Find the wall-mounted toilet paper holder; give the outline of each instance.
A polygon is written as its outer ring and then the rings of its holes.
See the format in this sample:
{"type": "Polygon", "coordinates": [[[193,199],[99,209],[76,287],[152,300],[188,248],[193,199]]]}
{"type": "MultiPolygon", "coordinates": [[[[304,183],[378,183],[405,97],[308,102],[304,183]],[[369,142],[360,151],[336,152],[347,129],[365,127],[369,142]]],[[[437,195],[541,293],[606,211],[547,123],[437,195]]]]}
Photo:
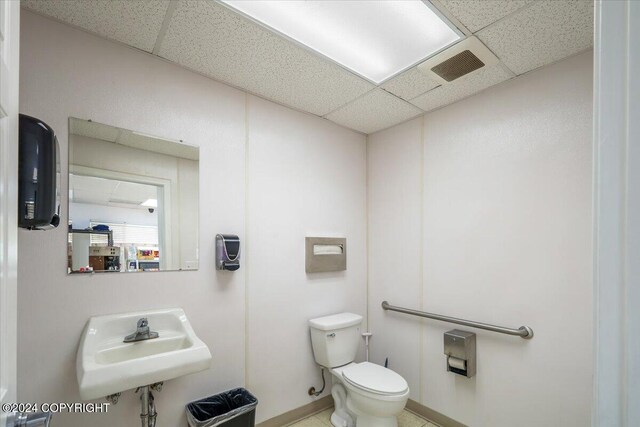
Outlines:
{"type": "Polygon", "coordinates": [[[476,334],[469,332],[455,329],[444,333],[444,354],[447,355],[447,371],[471,378],[476,374],[476,334]]]}

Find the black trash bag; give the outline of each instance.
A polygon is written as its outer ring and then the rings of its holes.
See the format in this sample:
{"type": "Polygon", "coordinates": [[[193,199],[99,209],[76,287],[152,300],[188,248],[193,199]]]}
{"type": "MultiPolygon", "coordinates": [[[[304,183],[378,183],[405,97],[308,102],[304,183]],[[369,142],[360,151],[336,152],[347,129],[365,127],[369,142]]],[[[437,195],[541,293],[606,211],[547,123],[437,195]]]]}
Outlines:
{"type": "Polygon", "coordinates": [[[244,388],[237,388],[192,402],[186,405],[187,416],[190,426],[195,427],[204,427],[225,426],[233,421],[233,426],[244,427],[253,427],[255,418],[255,409],[259,401],[244,388]]]}

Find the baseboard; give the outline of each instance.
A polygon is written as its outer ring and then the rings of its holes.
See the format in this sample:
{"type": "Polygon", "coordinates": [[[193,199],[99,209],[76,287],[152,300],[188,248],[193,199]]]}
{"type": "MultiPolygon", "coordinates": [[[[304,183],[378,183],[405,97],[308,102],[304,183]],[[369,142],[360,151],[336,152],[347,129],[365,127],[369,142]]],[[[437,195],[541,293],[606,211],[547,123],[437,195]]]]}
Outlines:
{"type": "Polygon", "coordinates": [[[409,399],[406,408],[412,412],[414,412],[418,415],[444,427],[466,427],[468,426],[449,417],[423,405],[422,405],[414,400],[409,399]]]}
{"type": "Polygon", "coordinates": [[[255,426],[257,427],[281,427],[329,408],[333,406],[333,399],[331,395],[329,395],[305,405],[260,423],[255,426]]]}
{"type": "Polygon", "coordinates": [[[415,401],[410,399],[407,403],[406,408],[410,411],[415,413],[420,416],[436,423],[443,427],[467,427],[466,425],[461,423],[446,416],[415,401]]]}

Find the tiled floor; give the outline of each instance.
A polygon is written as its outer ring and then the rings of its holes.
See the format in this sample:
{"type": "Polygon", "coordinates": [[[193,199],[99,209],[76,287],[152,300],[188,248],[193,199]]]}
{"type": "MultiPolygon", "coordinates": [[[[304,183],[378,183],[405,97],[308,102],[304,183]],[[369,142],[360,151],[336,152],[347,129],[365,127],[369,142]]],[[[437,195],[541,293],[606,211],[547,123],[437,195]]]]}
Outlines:
{"type": "MultiPolygon", "coordinates": [[[[330,417],[333,411],[333,408],[331,408],[292,424],[288,425],[288,427],[331,427],[330,417]]],[[[406,410],[398,417],[398,427],[438,427],[438,426],[406,410]]]]}

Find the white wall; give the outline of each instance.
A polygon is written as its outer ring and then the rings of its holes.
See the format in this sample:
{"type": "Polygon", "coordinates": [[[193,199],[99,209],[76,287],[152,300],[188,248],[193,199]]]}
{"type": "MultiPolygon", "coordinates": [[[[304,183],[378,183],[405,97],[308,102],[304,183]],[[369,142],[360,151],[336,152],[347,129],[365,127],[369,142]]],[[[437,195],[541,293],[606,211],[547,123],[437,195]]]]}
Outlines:
{"type": "MultiPolygon", "coordinates": [[[[260,420],[310,401],[305,391],[319,376],[310,359],[307,327],[302,326],[308,317],[339,309],[364,310],[365,262],[364,244],[365,202],[365,138],[326,121],[271,104],[151,56],[23,11],[20,101],[22,112],[40,118],[55,129],[61,144],[62,157],[66,160],[69,117],[90,118],[101,123],[184,141],[200,147],[200,271],[118,275],[118,281],[109,276],[80,277],[66,275],[66,227],[40,233],[21,231],[19,237],[19,285],[18,400],[25,402],[79,401],[75,371],[75,355],[80,334],[88,317],[99,314],[176,306],[184,308],[197,334],[208,344],[214,357],[211,370],[167,382],[156,400],[159,412],[158,427],[184,425],[184,402],[245,383],[260,399],[258,414],[260,420]],[[305,232],[347,235],[350,246],[348,272],[314,279],[305,277],[301,257],[305,232]],[[214,235],[219,232],[239,234],[245,245],[242,269],[233,273],[214,271],[214,235]],[[285,167],[295,167],[301,174],[314,169],[297,166],[306,162],[318,166],[313,175],[299,177],[299,183],[291,183],[285,167]],[[283,386],[282,366],[295,367],[297,387],[283,386]],[[306,300],[290,306],[287,293],[299,286],[298,297],[306,300]],[[317,297],[328,289],[337,291],[335,299],[317,297]],[[282,342],[291,339],[292,348],[305,354],[292,353],[282,342]],[[325,182],[319,172],[330,172],[325,182]],[[296,223],[282,221],[288,214],[296,223]],[[247,219],[246,204],[252,208],[247,219]],[[277,399],[271,392],[278,387],[277,399]]],[[[56,424],[71,426],[95,426],[136,425],[139,412],[138,399],[130,391],[105,415],[57,414],[56,424]]],[[[63,161],[63,187],[67,187],[67,161],[63,161]]]]}
{"type": "Polygon", "coordinates": [[[422,136],[423,116],[399,126],[369,136],[368,153],[369,285],[369,323],[373,336],[370,343],[370,361],[381,364],[389,357],[389,367],[402,375],[409,384],[412,399],[419,401],[421,393],[421,376],[419,370],[421,363],[421,343],[422,337],[419,319],[406,316],[386,316],[380,306],[382,301],[388,300],[391,304],[422,309],[422,218],[422,136]]]}
{"type": "Polygon", "coordinates": [[[312,384],[319,388],[322,382],[311,351],[307,319],[341,311],[350,311],[364,315],[366,310],[366,147],[363,136],[314,118],[251,96],[248,108],[248,246],[247,259],[251,266],[248,279],[247,383],[261,398],[260,421],[310,402],[307,391],[312,384]],[[347,237],[347,270],[342,272],[305,274],[305,236],[347,237]],[[310,383],[309,371],[314,373],[310,383]]]}
{"type": "Polygon", "coordinates": [[[412,397],[424,405],[471,426],[589,426],[592,389],[592,328],[591,227],[592,53],[585,53],[503,84],[468,99],[426,115],[422,129],[420,118],[369,137],[370,253],[369,264],[370,326],[374,334],[372,356],[379,362],[389,355],[390,365],[411,380],[412,397]],[[412,318],[398,313],[383,313],[379,305],[384,298],[393,304],[421,308],[427,311],[514,327],[526,324],[533,328],[536,336],[530,341],[478,330],[477,376],[468,380],[446,372],[442,334],[456,325],[412,318]],[[388,256],[400,240],[405,245],[398,249],[408,261],[388,256]],[[390,234],[389,226],[398,228],[398,236],[390,234]],[[421,254],[422,262],[416,267],[416,254],[421,254]]]}

